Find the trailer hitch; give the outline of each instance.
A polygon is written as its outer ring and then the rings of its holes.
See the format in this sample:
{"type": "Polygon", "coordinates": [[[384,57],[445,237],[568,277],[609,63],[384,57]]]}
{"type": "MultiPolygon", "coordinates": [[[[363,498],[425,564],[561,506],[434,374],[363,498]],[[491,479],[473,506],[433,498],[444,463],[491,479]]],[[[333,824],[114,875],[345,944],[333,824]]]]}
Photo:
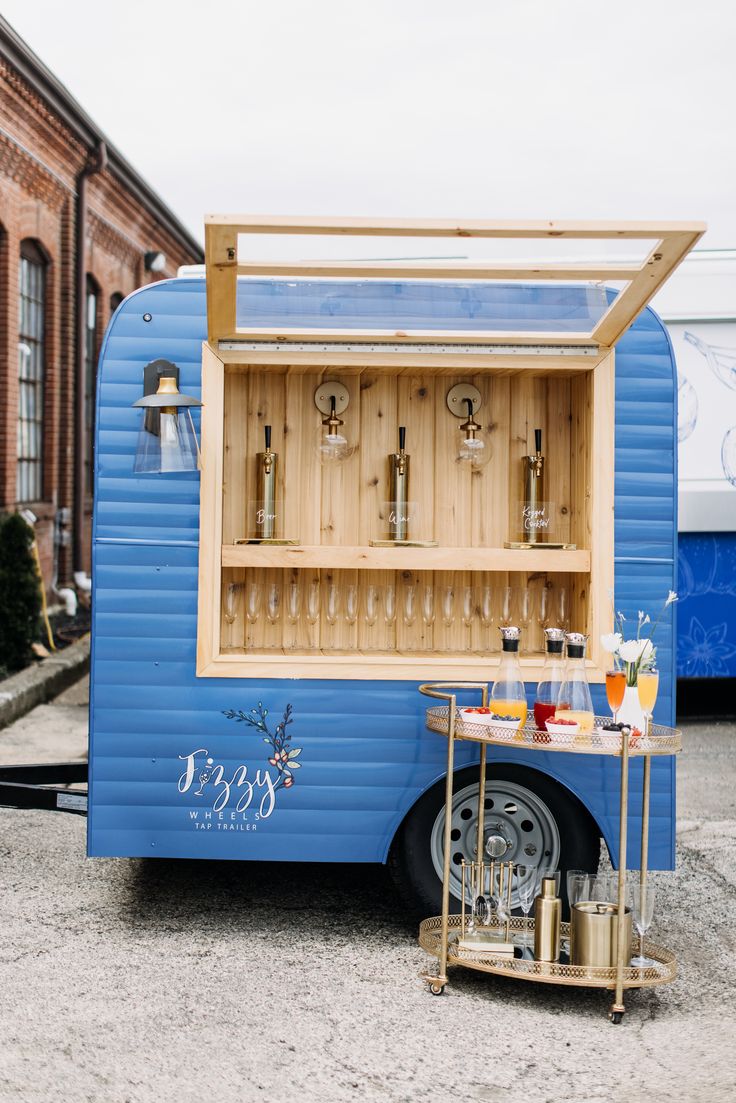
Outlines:
{"type": "Polygon", "coordinates": [[[0,807],[59,811],[86,816],[88,804],[88,789],[67,789],[70,784],[88,783],[88,762],[63,762],[61,763],[6,765],[0,766],[0,807]]]}

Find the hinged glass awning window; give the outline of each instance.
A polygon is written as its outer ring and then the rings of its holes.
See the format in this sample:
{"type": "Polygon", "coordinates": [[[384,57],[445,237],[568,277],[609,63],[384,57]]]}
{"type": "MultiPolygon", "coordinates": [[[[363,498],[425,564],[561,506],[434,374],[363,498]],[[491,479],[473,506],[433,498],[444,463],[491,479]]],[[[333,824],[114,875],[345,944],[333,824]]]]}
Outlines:
{"type": "MultiPolygon", "coordinates": [[[[586,359],[591,368],[616,342],[706,230],[703,223],[674,223],[425,221],[231,216],[211,215],[205,224],[209,342],[217,350],[324,345],[328,347],[439,351],[443,347],[507,356],[515,350],[586,359]],[[570,242],[581,242],[593,249],[608,241],[645,248],[639,257],[601,261],[425,260],[241,260],[238,245],[242,235],[293,235],[388,238],[454,239],[463,248],[471,238],[495,241],[496,252],[508,252],[510,240],[554,243],[560,251],[570,242]]],[[[397,243],[396,253],[406,253],[406,245],[397,243]]]]}

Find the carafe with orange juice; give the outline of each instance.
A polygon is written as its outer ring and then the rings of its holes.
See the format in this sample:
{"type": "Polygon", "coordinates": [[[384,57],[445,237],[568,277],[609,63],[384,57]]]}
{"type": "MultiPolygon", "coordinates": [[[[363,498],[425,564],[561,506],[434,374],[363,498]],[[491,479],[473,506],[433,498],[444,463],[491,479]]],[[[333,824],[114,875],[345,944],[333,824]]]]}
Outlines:
{"type": "Polygon", "coordinates": [[[520,717],[520,729],[525,726],[527,714],[527,701],[519,659],[520,628],[512,626],[500,628],[502,639],[501,660],[496,679],[491,688],[489,704],[497,717],[520,717]]]}
{"type": "Polygon", "coordinates": [[[567,663],[557,702],[556,717],[576,721],[579,725],[580,735],[591,734],[594,724],[594,711],[585,666],[585,657],[587,637],[580,633],[571,632],[566,635],[567,651],[567,663]]]}

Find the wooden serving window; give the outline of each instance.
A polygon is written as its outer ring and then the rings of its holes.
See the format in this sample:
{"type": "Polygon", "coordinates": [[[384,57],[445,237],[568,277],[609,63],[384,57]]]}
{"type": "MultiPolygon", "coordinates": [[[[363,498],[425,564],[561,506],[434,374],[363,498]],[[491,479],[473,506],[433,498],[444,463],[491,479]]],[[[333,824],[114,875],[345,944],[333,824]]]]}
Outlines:
{"type": "Polygon", "coordinates": [[[531,612],[524,627],[523,662],[531,679],[537,675],[542,653],[542,589],[547,589],[549,625],[559,620],[559,590],[566,591],[568,627],[589,632],[593,642],[608,619],[606,592],[613,580],[613,354],[588,372],[539,371],[532,368],[474,374],[378,371],[372,366],[318,371],[223,362],[206,345],[203,381],[203,460],[198,673],[207,676],[283,676],[361,678],[473,677],[497,663],[506,587],[513,589],[513,622],[520,618],[520,590],[531,590],[531,612]],[[554,503],[556,540],[577,545],[575,549],[509,549],[503,545],[515,532],[522,489],[522,457],[533,452],[535,428],[543,431],[547,499],[554,503]],[[407,425],[407,450],[411,458],[411,497],[418,507],[413,535],[437,547],[371,546],[384,530],[388,454],[396,450],[397,426],[407,425]],[[250,503],[256,499],[257,458],[267,424],[272,426],[272,449],[278,456],[278,498],[284,536],[299,540],[298,545],[248,544],[250,503]],[[483,395],[478,417],[493,456],[481,471],[467,471],[455,461],[458,421],[447,409],[446,392],[457,382],[472,382],[483,395]],[[313,396],[325,378],[342,382],[351,396],[343,415],[346,435],[356,446],[352,457],[336,467],[321,466],[314,447],[322,418],[313,396]]]}
{"type": "MultiPolygon", "coordinates": [[[[490,679],[499,660],[499,624],[507,619],[506,590],[513,591],[513,623],[523,623],[522,666],[528,681],[539,677],[543,655],[543,623],[558,624],[564,595],[567,628],[588,633],[590,680],[603,681],[607,662],[598,638],[610,623],[609,591],[613,588],[614,339],[625,326],[621,306],[603,316],[592,334],[548,334],[463,335],[439,333],[262,330],[245,333],[234,324],[237,277],[254,273],[237,262],[236,231],[273,232],[274,220],[224,219],[207,222],[209,340],[203,347],[202,471],[197,674],[204,677],[379,679],[490,679]],[[522,457],[533,454],[535,429],[542,429],[547,501],[553,504],[554,542],[575,547],[508,548],[504,544],[517,538],[519,504],[523,495],[522,457]],[[412,537],[436,546],[373,546],[385,534],[388,454],[396,451],[398,427],[406,425],[414,516],[412,537]],[[473,384],[482,398],[476,417],[493,455],[486,467],[471,472],[455,461],[459,422],[447,408],[447,391],[456,383],[473,384]],[[339,381],[350,398],[342,417],[355,452],[339,466],[321,466],[315,447],[322,418],[313,396],[324,381],[339,381]],[[264,426],[271,425],[271,448],[278,456],[276,490],[281,536],[298,544],[250,543],[259,451],[264,451],[264,426]]],[[[632,236],[664,236],[667,272],[702,231],[697,227],[637,227],[632,236]]],[[[356,276],[359,265],[258,265],[256,275],[356,276]]],[[[644,304],[642,276],[618,266],[618,278],[630,277],[627,325],[644,304]]],[[[285,226],[303,233],[324,231],[324,222],[284,220],[285,226]]],[[[662,256],[650,264],[650,294],[659,286],[662,256]]],[[[554,224],[525,224],[528,236],[544,236],[554,224]]],[[[398,266],[400,278],[427,278],[423,270],[398,266]]],[[[475,268],[471,277],[490,278],[501,269],[475,268]]],[[[570,236],[586,236],[585,224],[571,224],[570,236]]],[[[548,278],[564,278],[559,264],[548,278]]]]}

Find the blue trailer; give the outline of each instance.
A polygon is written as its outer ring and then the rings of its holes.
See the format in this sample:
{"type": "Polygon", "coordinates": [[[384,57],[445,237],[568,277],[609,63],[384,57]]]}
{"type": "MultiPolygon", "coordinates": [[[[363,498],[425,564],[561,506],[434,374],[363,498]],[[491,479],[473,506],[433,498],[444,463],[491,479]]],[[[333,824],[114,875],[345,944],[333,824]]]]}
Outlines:
{"type": "MultiPolygon", "coordinates": [[[[468,635],[441,654],[438,616],[433,650],[395,644],[395,653],[309,645],[286,647],[287,614],[281,590],[280,622],[265,623],[255,647],[242,591],[249,577],[291,579],[340,571],[366,585],[354,556],[356,540],[303,545],[311,499],[302,482],[311,463],[308,445],[293,443],[293,419],[302,416],[311,435],[321,422],[309,389],[310,372],[342,380],[367,419],[372,379],[430,378],[410,398],[434,387],[433,440],[421,442],[408,417],[408,439],[427,468],[442,453],[445,385],[465,377],[495,388],[479,419],[500,444],[483,475],[514,503],[516,460],[532,446],[493,424],[509,387],[513,403],[532,404],[524,423],[529,435],[544,416],[551,458],[573,451],[557,512],[565,549],[508,550],[498,532],[449,548],[465,578],[519,579],[541,587],[566,579],[572,599],[571,624],[591,636],[590,675],[597,712],[607,712],[598,634],[611,630],[611,602],[602,588],[612,579],[616,609],[635,621],[638,608],[654,612],[677,582],[677,382],[671,341],[657,314],[634,300],[617,320],[614,407],[614,339],[581,341],[580,333],[599,333],[624,295],[583,279],[542,283],[538,271],[531,278],[428,278],[425,272],[356,274],[352,264],[241,273],[231,251],[218,256],[215,233],[208,241],[208,277],[167,280],[138,290],[118,308],[106,332],[100,359],[96,414],[88,852],[90,856],[389,863],[401,887],[426,914],[436,914],[441,882],[445,740],[425,730],[419,682],[448,678],[492,681],[497,648],[468,635]],[[202,471],[134,472],[143,414],[133,405],[144,393],[145,368],[160,361],[176,372],[180,392],[204,400],[192,423],[202,439],[202,471]],[[232,484],[241,498],[263,445],[258,427],[271,417],[286,470],[282,498],[299,485],[298,545],[247,542],[246,505],[233,522],[232,484]],[[287,407],[276,412],[259,390],[275,381],[287,407]],[[217,298],[231,279],[224,303],[237,317],[223,327],[217,298]],[[229,586],[236,602],[231,622],[223,605],[229,586]],[[605,500],[616,518],[607,546],[605,500]],[[601,513],[586,513],[597,493],[604,499],[601,513]],[[242,620],[236,647],[226,634],[242,620]],[[268,645],[275,623],[283,646],[268,645]]],[[[486,829],[507,841],[507,860],[533,859],[564,868],[596,868],[601,837],[617,863],[618,766],[611,758],[531,752],[511,747],[490,752],[486,829]]],[[[435,501],[434,548],[385,547],[362,538],[361,551],[374,579],[395,578],[402,595],[414,580],[448,578],[443,533],[444,502],[435,501]],[[408,571],[395,568],[405,552],[408,571]]],[[[653,760],[650,859],[653,868],[673,868],[675,840],[675,757],[653,760]]],[[[457,863],[472,852],[478,750],[467,744],[457,752],[453,828],[457,863]]],[[[672,725],[676,706],[673,623],[663,622],[657,640],[660,678],[656,720],[672,725]]],[[[362,420],[362,458],[352,457],[338,478],[363,484],[372,440],[362,420]]],[[[533,702],[540,655],[524,657],[529,702],[533,702]]],[[[630,832],[629,865],[637,866],[640,841],[635,821],[630,832]]],[[[321,473],[322,507],[314,523],[324,533],[330,526],[321,473]]],[[[639,807],[640,761],[632,766],[632,807],[639,807]]]]}

